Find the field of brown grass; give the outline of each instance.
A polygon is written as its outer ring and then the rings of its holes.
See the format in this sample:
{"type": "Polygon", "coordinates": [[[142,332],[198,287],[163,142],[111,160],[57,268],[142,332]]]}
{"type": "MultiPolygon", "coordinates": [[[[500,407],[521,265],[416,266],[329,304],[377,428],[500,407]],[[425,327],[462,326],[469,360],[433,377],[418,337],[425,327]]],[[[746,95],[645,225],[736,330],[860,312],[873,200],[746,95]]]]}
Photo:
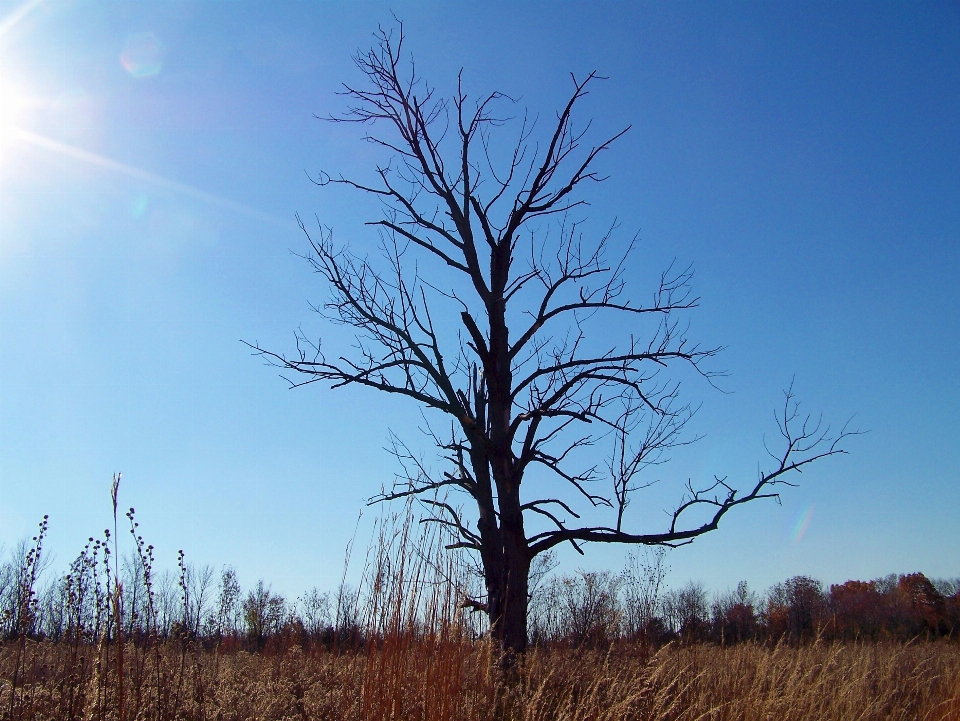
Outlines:
{"type": "MultiPolygon", "coordinates": [[[[425,720],[486,719],[772,719],[960,719],[960,648],[955,643],[762,645],[666,647],[651,654],[636,646],[623,645],[607,650],[534,649],[511,679],[501,679],[486,643],[464,639],[429,640],[403,636],[356,651],[304,650],[298,645],[262,653],[203,651],[187,642],[125,649],[124,719],[421,719],[425,720]]],[[[0,717],[7,719],[117,719],[116,648],[13,641],[0,649],[0,717]],[[16,691],[12,693],[14,667],[19,667],[16,691]]]]}

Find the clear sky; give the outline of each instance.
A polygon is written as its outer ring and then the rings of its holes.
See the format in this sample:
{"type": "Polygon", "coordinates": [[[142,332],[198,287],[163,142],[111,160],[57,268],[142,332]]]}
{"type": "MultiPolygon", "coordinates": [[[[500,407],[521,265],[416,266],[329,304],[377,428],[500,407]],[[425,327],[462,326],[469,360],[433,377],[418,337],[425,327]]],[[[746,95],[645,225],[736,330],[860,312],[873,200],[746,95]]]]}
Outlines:
{"type": "MultiPolygon", "coordinates": [[[[595,231],[618,218],[620,243],[639,231],[642,245],[628,276],[637,298],[649,299],[649,280],[672,259],[695,263],[701,306],[691,317],[691,337],[726,349],[713,367],[730,372],[719,393],[703,383],[686,385],[687,399],[704,403],[694,429],[706,437],[656,473],[663,483],[637,506],[637,521],[659,522],[685,479],[720,475],[745,484],[754,478],[781,394],[792,377],[805,409],[871,431],[847,444],[851,454],[816,465],[777,504],[752,504],[729,515],[719,531],[670,555],[672,585],[694,578],[720,590],[745,579],[758,588],[800,573],[832,582],[919,570],[931,576],[960,576],[960,4],[948,0],[912,3],[282,2],[105,2],[0,0],[0,543],[9,548],[50,514],[49,548],[61,568],[110,520],[110,475],[122,470],[121,507],[133,506],[162,566],[174,567],[179,547],[196,563],[234,564],[245,586],[262,577],[287,594],[334,585],[363,501],[391,479],[395,463],[383,449],[389,428],[416,443],[417,408],[370,392],[309,387],[293,390],[240,343],[242,339],[289,351],[298,325],[334,348],[350,343],[342,329],[328,328],[309,310],[327,291],[294,253],[306,250],[293,215],[318,216],[356,249],[374,248],[375,236],[361,222],[380,217],[369,200],[315,187],[305,175],[323,170],[364,176],[381,157],[355,131],[313,119],[345,108],[338,84],[360,81],[350,55],[371,45],[375,28],[400,16],[421,74],[448,91],[460,67],[472,95],[501,89],[547,121],[570,93],[570,73],[607,75],[580,108],[597,138],[632,123],[632,129],[597,166],[611,178],[589,194],[595,231]]],[[[564,567],[620,567],[623,551],[588,547],[585,559],[563,551],[564,567]]],[[[362,545],[376,509],[365,511],[356,542],[362,545]]]]}

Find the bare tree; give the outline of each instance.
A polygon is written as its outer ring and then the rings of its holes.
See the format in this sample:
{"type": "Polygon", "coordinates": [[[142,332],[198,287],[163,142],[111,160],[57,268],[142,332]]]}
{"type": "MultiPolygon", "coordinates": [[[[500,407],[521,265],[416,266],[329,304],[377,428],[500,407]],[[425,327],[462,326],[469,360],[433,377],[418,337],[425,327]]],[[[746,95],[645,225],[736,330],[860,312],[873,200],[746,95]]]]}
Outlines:
{"type": "Polygon", "coordinates": [[[702,584],[698,582],[691,581],[681,589],[669,591],[665,594],[662,603],[664,616],[669,627],[685,642],[694,642],[703,640],[709,628],[709,607],[706,590],[702,584]]]}
{"type": "Polygon", "coordinates": [[[261,580],[257,583],[256,587],[249,591],[242,603],[243,614],[249,636],[258,648],[262,648],[268,636],[279,633],[286,618],[287,608],[286,601],[282,595],[272,593],[270,587],[261,580]]]}
{"type": "Polygon", "coordinates": [[[625,635],[632,638],[646,638],[653,627],[654,620],[660,610],[661,600],[665,586],[664,580],[668,570],[664,563],[667,548],[660,546],[653,549],[646,549],[642,556],[631,552],[628,557],[626,566],[621,573],[624,601],[624,616],[623,623],[625,635]]]}
{"type": "Polygon", "coordinates": [[[372,500],[419,496],[431,511],[428,520],[450,527],[460,538],[453,546],[477,552],[484,575],[486,596],[468,602],[489,615],[491,628],[508,658],[526,648],[530,560],[564,542],[580,551],[585,542],[667,545],[683,544],[714,529],[731,508],[762,498],[774,498],[786,475],[824,457],[840,453],[845,430],[832,437],[817,421],[799,415],[791,392],[778,419],[784,443],[770,468],[741,491],[721,477],[700,486],[690,484],[663,529],[648,533],[628,529],[624,513],[643,467],[665,460],[664,453],[679,444],[693,409],[680,400],[678,375],[684,368],[709,381],[713,376],[703,363],[719,351],[690,342],[677,316],[698,305],[690,287],[692,269],[671,266],[662,275],[649,305],[626,298],[628,254],[608,262],[613,226],[593,242],[585,238],[583,187],[602,180],[595,162],[626,130],[588,147],[589,123],[576,125],[574,112],[599,76],[573,77],[571,94],[540,143],[535,121],[526,116],[511,125],[519,131],[505,153],[493,140],[510,119],[497,113],[516,101],[497,91],[472,101],[459,77],[453,97],[443,98],[417,76],[413,62],[404,62],[402,26],[398,33],[379,30],[375,47],[354,57],[365,84],[344,86],[350,109],[331,120],[371,126],[366,139],[390,156],[369,182],[321,173],[315,182],[354,190],[381,201],[384,217],[369,224],[380,231],[383,264],[335,245],[330,228],[304,229],[311,247],[305,257],[331,288],[328,301],[315,309],[328,319],[357,329],[354,350],[331,357],[299,330],[296,354],[288,355],[250,345],[268,361],[296,374],[287,379],[295,386],[321,381],[335,387],[358,385],[407,398],[450,421],[449,431],[426,428],[449,466],[437,475],[401,441],[394,448],[404,468],[395,485],[372,500]],[[608,479],[586,451],[605,438],[615,446],[608,479]],[[521,492],[525,477],[553,478],[555,492],[532,498],[521,492]],[[612,512],[612,523],[599,525],[582,519],[576,503],[612,512]],[[443,493],[463,492],[476,517],[475,524],[443,493]],[[604,335],[597,322],[604,315],[624,331],[619,342],[604,335]]]}

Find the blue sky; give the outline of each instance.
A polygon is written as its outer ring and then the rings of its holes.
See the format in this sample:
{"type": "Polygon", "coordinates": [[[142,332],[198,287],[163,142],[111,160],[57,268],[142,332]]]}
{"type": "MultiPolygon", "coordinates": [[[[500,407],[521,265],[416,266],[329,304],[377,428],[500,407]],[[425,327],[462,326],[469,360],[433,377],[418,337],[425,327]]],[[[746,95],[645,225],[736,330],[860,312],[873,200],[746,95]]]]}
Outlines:
{"type": "MultiPolygon", "coordinates": [[[[691,337],[726,348],[714,366],[729,373],[719,393],[702,383],[685,385],[686,398],[703,405],[694,428],[706,437],[656,472],[662,483],[636,505],[636,523],[658,524],[687,477],[753,480],[782,390],[792,379],[806,410],[871,431],[849,443],[849,455],[818,464],[777,504],[747,506],[730,515],[718,532],[670,555],[671,584],[696,579],[721,590],[744,578],[758,588],[803,572],[831,582],[918,570],[933,576],[960,576],[960,359],[960,6],[956,3],[395,3],[97,2],[0,2],[0,78],[3,105],[0,168],[0,543],[9,548],[51,514],[49,548],[63,566],[109,522],[109,477],[122,470],[121,507],[133,506],[163,565],[174,566],[179,547],[196,563],[234,564],[244,585],[262,578],[289,595],[335,583],[363,501],[390,480],[396,466],[384,449],[389,428],[417,443],[417,408],[361,390],[292,389],[241,344],[241,339],[288,351],[300,325],[333,349],[350,344],[344,330],[325,326],[308,308],[327,292],[296,253],[306,249],[293,215],[318,216],[355,249],[375,248],[376,237],[361,224],[379,216],[369,200],[313,186],[305,175],[321,169],[363,177],[381,157],[351,129],[313,119],[345,108],[338,84],[360,81],[350,55],[372,44],[375,27],[401,17],[419,72],[447,92],[461,67],[472,95],[501,89],[547,122],[571,90],[569,73],[606,75],[580,108],[596,139],[632,124],[632,129],[598,165],[611,179],[589,191],[591,228],[598,231],[617,218],[621,243],[637,232],[642,242],[628,276],[636,298],[649,298],[650,282],[669,261],[694,262],[701,305],[691,317],[691,337]]],[[[563,550],[564,567],[620,567],[623,550],[589,547],[585,559],[563,550]]],[[[357,534],[361,545],[377,509],[366,509],[357,534]]]]}

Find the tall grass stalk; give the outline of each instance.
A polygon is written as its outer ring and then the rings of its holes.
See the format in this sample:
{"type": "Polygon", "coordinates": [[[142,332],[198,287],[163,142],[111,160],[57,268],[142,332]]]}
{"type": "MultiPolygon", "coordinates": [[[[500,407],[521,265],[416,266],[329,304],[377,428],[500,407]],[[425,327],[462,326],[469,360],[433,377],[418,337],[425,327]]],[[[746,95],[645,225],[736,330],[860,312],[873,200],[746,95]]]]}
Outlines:
{"type": "Polygon", "coordinates": [[[28,658],[28,650],[32,644],[28,644],[28,636],[34,629],[38,608],[36,588],[37,579],[41,569],[43,542],[49,526],[49,517],[45,514],[39,525],[38,534],[32,538],[32,545],[23,557],[19,568],[15,586],[16,598],[14,610],[14,627],[16,631],[16,654],[13,666],[10,688],[9,719],[20,718],[23,714],[23,707],[18,696],[18,686],[26,669],[28,658]]]}
{"type": "Polygon", "coordinates": [[[118,523],[117,519],[119,486],[121,481],[122,473],[116,473],[113,477],[111,487],[111,494],[114,528],[113,534],[114,544],[114,573],[113,577],[112,602],[115,625],[117,653],[116,658],[117,680],[116,684],[117,714],[119,721],[123,721],[125,717],[124,708],[124,648],[123,625],[123,589],[120,580],[120,557],[118,545],[118,523]]]}

